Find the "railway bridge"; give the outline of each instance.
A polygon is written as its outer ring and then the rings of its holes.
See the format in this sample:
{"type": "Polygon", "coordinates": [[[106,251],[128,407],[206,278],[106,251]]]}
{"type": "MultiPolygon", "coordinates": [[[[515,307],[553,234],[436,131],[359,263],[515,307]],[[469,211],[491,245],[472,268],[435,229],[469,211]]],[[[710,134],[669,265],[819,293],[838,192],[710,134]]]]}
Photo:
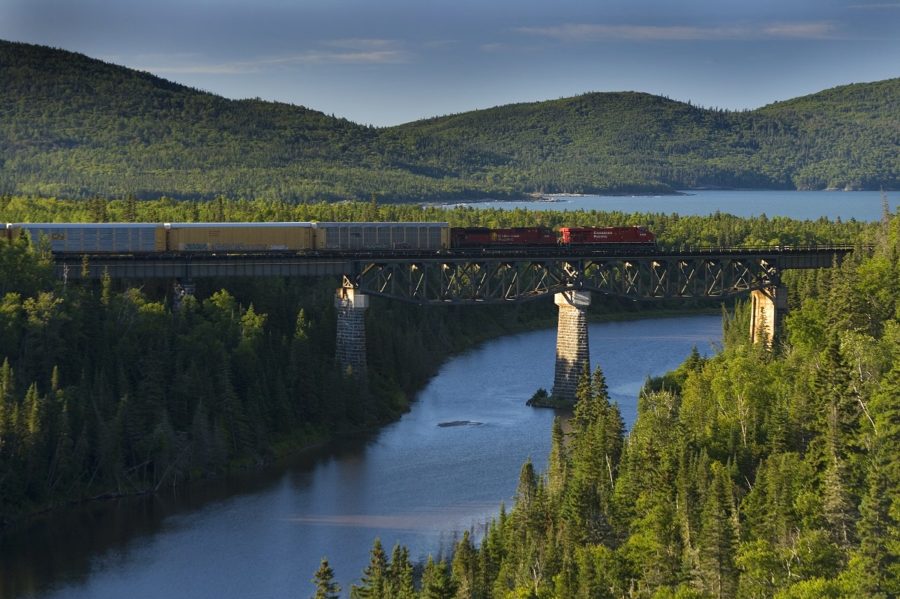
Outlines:
{"type": "Polygon", "coordinates": [[[371,295],[425,305],[458,305],[501,304],[526,301],[552,294],[559,309],[556,359],[553,394],[560,399],[573,399],[580,373],[589,362],[586,310],[594,293],[642,301],[690,299],[720,299],[749,294],[752,303],[751,340],[771,345],[787,308],[787,291],[780,278],[785,270],[827,268],[839,263],[854,248],[850,246],[782,246],[753,248],[653,248],[597,249],[572,247],[523,250],[456,250],[440,253],[405,250],[330,253],[326,255],[276,254],[177,254],[105,256],[55,255],[57,276],[64,279],[96,278],[136,279],[164,278],[176,281],[176,294],[192,293],[192,280],[211,277],[324,276],[342,278],[342,286],[336,291],[337,327],[337,362],[346,370],[360,376],[367,370],[364,317],[371,295]]]}

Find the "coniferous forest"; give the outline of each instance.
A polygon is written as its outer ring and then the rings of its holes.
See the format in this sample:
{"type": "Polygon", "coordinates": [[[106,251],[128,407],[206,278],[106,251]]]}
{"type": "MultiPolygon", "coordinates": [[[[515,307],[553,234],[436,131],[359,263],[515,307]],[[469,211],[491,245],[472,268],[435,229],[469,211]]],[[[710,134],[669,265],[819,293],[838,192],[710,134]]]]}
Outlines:
{"type": "Polygon", "coordinates": [[[506,598],[799,598],[894,597],[900,595],[900,335],[898,260],[900,253],[900,219],[893,217],[868,234],[875,251],[858,253],[834,270],[791,274],[791,311],[780,340],[771,351],[748,341],[749,314],[742,308],[726,318],[723,351],[707,360],[695,352],[675,372],[647,382],[639,399],[637,420],[627,434],[617,405],[610,402],[602,369],[583,373],[567,433],[557,418],[547,472],[537,473],[530,462],[523,464],[513,507],[491,522],[481,540],[466,532],[448,559],[426,563],[418,591],[408,584],[408,558],[400,546],[388,557],[377,540],[369,564],[351,597],[506,598]]]}
{"type": "MultiPolygon", "coordinates": [[[[637,420],[627,433],[616,405],[610,403],[602,370],[584,373],[572,419],[554,425],[548,472],[523,465],[515,501],[480,535],[465,533],[448,557],[414,565],[403,546],[388,550],[375,541],[371,562],[351,594],[360,597],[892,597],[900,593],[900,468],[896,448],[900,428],[900,307],[897,303],[900,220],[887,214],[881,223],[644,214],[452,210],[373,203],[291,204],[276,201],[62,200],[7,196],[0,198],[0,221],[353,220],[445,220],[458,225],[647,224],[665,245],[852,243],[861,247],[837,269],[787,273],[791,313],[773,350],[749,344],[746,308],[728,314],[722,352],[708,360],[692,354],[678,370],[644,385],[637,420]]],[[[386,303],[368,323],[370,377],[364,386],[334,368],[333,280],[216,281],[204,283],[176,309],[167,290],[148,281],[79,283],[55,281],[40,247],[1,242],[0,257],[0,512],[10,519],[70,501],[152,490],[259,464],[332,435],[389,421],[407,408],[408,399],[447,354],[493,335],[553,321],[553,311],[538,303],[511,310],[430,310],[386,303]]],[[[334,575],[326,561],[315,575],[320,598],[335,595],[334,575]]]]}
{"type": "MultiPolygon", "coordinates": [[[[857,250],[830,270],[786,272],[789,312],[772,348],[749,342],[749,308],[741,302],[646,305],[608,299],[590,306],[595,318],[714,307],[723,311],[723,345],[712,358],[693,351],[678,369],[643,385],[636,420],[628,429],[599,368],[582,373],[573,413],[555,419],[547,472],[522,464],[514,501],[482,529],[465,531],[448,553],[414,563],[407,548],[373,542],[369,564],[351,588],[340,589],[327,558],[313,574],[317,599],[350,595],[353,599],[796,599],[900,596],[900,219],[885,207],[882,222],[800,221],[786,218],[509,210],[417,206],[401,202],[519,197],[551,193],[670,193],[689,188],[820,189],[899,189],[900,176],[900,79],[847,85],[745,111],[720,110],[637,92],[602,93],[446,115],[390,127],[364,126],[308,108],[256,99],[232,100],[60,49],[0,41],[0,222],[407,221],[447,221],[452,226],[647,226],[663,247],[852,244],[857,250]]],[[[555,323],[556,311],[547,300],[501,308],[419,307],[374,298],[366,322],[369,371],[360,379],[335,366],[336,279],[202,279],[193,294],[175,299],[167,281],[58,280],[42,244],[0,238],[0,530],[73,503],[144,494],[263,466],[316,444],[397,420],[446,357],[489,338],[555,323]]]]}

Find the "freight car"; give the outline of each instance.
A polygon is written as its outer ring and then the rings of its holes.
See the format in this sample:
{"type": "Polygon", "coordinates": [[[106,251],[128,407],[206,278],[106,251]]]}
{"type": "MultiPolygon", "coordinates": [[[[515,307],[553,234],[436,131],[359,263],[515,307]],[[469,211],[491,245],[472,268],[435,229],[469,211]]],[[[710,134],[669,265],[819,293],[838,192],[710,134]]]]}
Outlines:
{"type": "Polygon", "coordinates": [[[100,254],[117,253],[125,254],[136,253],[161,253],[167,251],[165,229],[162,224],[142,223],[7,223],[10,239],[16,235],[28,235],[35,246],[46,240],[50,250],[55,253],[67,253],[100,254]]]}
{"type": "Polygon", "coordinates": [[[451,247],[456,248],[503,247],[539,247],[556,246],[558,242],[556,234],[550,229],[545,227],[527,227],[494,229],[479,227],[470,227],[468,228],[453,228],[450,233],[451,247]]]}
{"type": "Polygon", "coordinates": [[[47,243],[53,253],[100,254],[215,253],[258,253],[281,252],[328,254],[338,252],[409,250],[439,252],[450,249],[546,249],[550,247],[584,247],[597,249],[636,246],[655,247],[655,235],[644,227],[562,227],[558,234],[546,227],[526,227],[493,229],[476,227],[451,229],[446,222],[372,222],[354,223],[332,222],[292,222],[258,223],[7,223],[2,231],[6,236],[27,235],[34,244],[47,243]]]}
{"type": "Polygon", "coordinates": [[[448,223],[432,222],[375,222],[353,223],[323,222],[247,222],[243,223],[100,223],[33,224],[27,223],[7,223],[3,230],[4,235],[27,234],[36,245],[46,238],[53,253],[107,254],[187,253],[259,253],[274,252],[323,253],[368,250],[417,250],[440,251],[450,248],[450,229],[448,223]]]}
{"type": "Polygon", "coordinates": [[[559,244],[566,246],[603,246],[634,245],[655,246],[656,242],[654,234],[644,227],[631,226],[633,227],[562,227],[559,231],[559,244]]]}
{"type": "Polygon", "coordinates": [[[165,223],[164,227],[167,235],[166,250],[173,253],[213,253],[217,252],[236,253],[248,253],[290,251],[297,252],[311,250],[315,247],[313,223],[303,222],[252,222],[248,223],[165,223]]]}
{"type": "Polygon", "coordinates": [[[437,222],[320,222],[312,224],[315,230],[315,248],[321,252],[348,250],[431,250],[435,251],[448,249],[451,245],[449,224],[437,222]]]}

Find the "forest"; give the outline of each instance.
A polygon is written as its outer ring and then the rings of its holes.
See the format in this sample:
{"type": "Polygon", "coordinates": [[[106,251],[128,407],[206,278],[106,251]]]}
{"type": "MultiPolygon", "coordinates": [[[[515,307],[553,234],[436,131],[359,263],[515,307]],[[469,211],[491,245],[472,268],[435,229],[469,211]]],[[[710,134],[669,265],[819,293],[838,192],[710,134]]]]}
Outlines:
{"type": "MultiPolygon", "coordinates": [[[[513,506],[491,521],[481,539],[466,531],[448,557],[427,560],[417,586],[404,547],[395,547],[389,555],[376,539],[369,564],[349,596],[372,598],[649,598],[658,599],[759,598],[798,599],[860,597],[888,599],[900,595],[900,298],[897,275],[900,252],[900,217],[886,215],[883,222],[856,238],[874,244],[873,252],[859,251],[834,270],[789,273],[790,311],[778,343],[770,350],[748,341],[749,312],[744,307],[726,315],[722,352],[706,360],[695,351],[676,371],[646,383],[639,398],[637,422],[627,432],[617,405],[611,402],[601,367],[582,374],[576,407],[565,428],[558,417],[554,424],[547,472],[536,472],[530,461],[522,466],[513,506]]],[[[325,559],[314,577],[318,598],[335,596],[334,574],[325,559]]]]}
{"type": "MultiPolygon", "coordinates": [[[[610,402],[601,368],[583,375],[576,408],[567,428],[556,422],[547,473],[524,464],[514,504],[489,525],[482,538],[466,532],[451,554],[414,565],[403,546],[389,551],[376,541],[369,566],[351,592],[354,597],[412,598],[571,597],[892,597],[900,593],[900,468],[895,449],[900,437],[900,308],[897,304],[900,220],[886,213],[882,223],[799,221],[783,218],[577,212],[573,213],[430,208],[372,202],[296,204],[273,200],[244,201],[219,198],[207,202],[93,198],[86,201],[0,195],[0,221],[359,220],[445,220],[455,225],[645,224],[667,245],[845,243],[867,246],[834,270],[789,273],[790,313],[778,344],[770,351],[748,343],[746,309],[728,313],[723,351],[708,360],[694,354],[676,371],[647,383],[640,397],[638,420],[627,432],[615,404],[610,402]]],[[[175,309],[165,287],[149,282],[64,283],[52,279],[48,255],[22,241],[0,244],[0,510],[7,522],[73,501],[140,493],[260,465],[322,439],[394,420],[447,354],[492,336],[554,322],[552,306],[537,302],[510,309],[430,309],[380,302],[377,319],[367,320],[370,370],[366,382],[343,376],[334,365],[334,280],[210,280],[175,309]]],[[[315,575],[319,598],[338,593],[327,560],[315,575]]],[[[598,301],[592,310],[613,312],[636,307],[598,301]]]]}
{"type": "Polygon", "coordinates": [[[111,197],[210,199],[220,196],[299,202],[369,199],[374,193],[382,202],[519,197],[531,193],[673,193],[678,189],[709,187],[793,189],[900,189],[900,79],[844,86],[752,110],[737,112],[701,107],[643,93],[587,93],[573,98],[498,107],[381,128],[360,125],[304,107],[255,99],[230,100],[150,75],[58,49],[0,41],[0,193],[70,198],[111,197]]]}

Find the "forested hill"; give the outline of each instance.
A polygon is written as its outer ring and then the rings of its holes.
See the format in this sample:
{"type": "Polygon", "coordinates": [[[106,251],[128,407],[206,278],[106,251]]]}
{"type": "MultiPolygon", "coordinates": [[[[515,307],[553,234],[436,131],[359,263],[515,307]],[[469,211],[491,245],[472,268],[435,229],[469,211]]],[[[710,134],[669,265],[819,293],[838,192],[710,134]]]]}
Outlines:
{"type": "Polygon", "coordinates": [[[505,106],[403,125],[396,130],[449,144],[464,142],[507,161],[495,170],[502,181],[519,180],[529,187],[551,191],[589,191],[622,187],[641,182],[656,182],[679,188],[710,186],[762,188],[896,188],[900,181],[900,78],[880,82],[844,86],[753,111],[735,112],[706,109],[643,93],[592,93],[560,100],[505,106]]]}
{"type": "Polygon", "coordinates": [[[900,79],[841,87],[747,112],[709,110],[642,93],[594,93],[561,100],[506,106],[431,119],[383,129],[362,126],[302,107],[256,100],[231,100],[77,54],[40,46],[0,41],[0,192],[80,197],[125,195],[206,198],[218,195],[292,200],[363,198],[376,194],[384,201],[518,195],[531,192],[662,192],[680,188],[710,186],[770,188],[900,188],[900,79]]]}

